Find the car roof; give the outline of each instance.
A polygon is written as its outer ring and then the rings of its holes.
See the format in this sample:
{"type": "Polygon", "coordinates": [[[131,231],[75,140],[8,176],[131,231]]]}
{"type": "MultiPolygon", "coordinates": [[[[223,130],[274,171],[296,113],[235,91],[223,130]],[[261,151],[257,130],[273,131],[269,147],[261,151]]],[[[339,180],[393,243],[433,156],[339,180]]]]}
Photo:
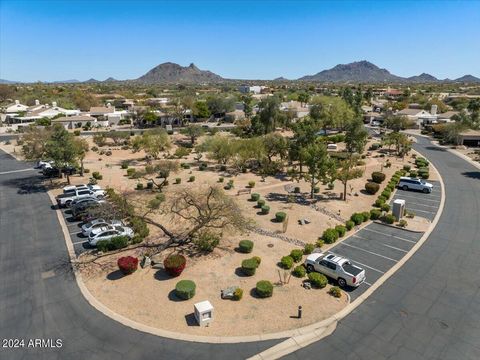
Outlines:
{"type": "Polygon", "coordinates": [[[328,260],[337,264],[341,265],[346,262],[349,261],[348,259],[333,253],[328,253],[324,258],[328,260]]]}

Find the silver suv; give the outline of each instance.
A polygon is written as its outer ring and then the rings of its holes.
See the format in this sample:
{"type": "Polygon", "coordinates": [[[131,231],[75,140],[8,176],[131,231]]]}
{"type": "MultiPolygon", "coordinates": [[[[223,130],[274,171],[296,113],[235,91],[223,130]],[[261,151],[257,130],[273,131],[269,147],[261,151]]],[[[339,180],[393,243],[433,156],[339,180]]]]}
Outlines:
{"type": "Polygon", "coordinates": [[[433,185],[421,179],[406,177],[401,177],[399,182],[398,187],[405,191],[410,190],[414,190],[421,191],[425,193],[431,193],[433,188],[433,185]]]}

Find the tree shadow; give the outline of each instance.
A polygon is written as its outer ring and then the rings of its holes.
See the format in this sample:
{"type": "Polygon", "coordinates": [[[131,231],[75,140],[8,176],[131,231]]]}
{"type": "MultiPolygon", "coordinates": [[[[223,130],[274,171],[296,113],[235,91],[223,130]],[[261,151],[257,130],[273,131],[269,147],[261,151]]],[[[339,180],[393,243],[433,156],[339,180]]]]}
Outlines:
{"type": "Polygon", "coordinates": [[[190,313],[190,314],[185,315],[185,319],[187,326],[199,326],[195,317],[194,313],[190,313]]]}
{"type": "Polygon", "coordinates": [[[473,179],[480,180],[480,171],[473,171],[469,172],[463,172],[462,175],[464,175],[466,177],[473,179]]]}
{"type": "Polygon", "coordinates": [[[43,193],[48,191],[47,186],[43,182],[43,178],[38,175],[28,175],[30,176],[10,178],[2,181],[1,185],[12,188],[16,188],[18,194],[24,195],[38,193],[43,193]]]}
{"type": "Polygon", "coordinates": [[[260,297],[256,291],[256,288],[255,287],[251,289],[249,293],[251,297],[252,296],[254,298],[258,299],[262,299],[264,298],[260,297]]]}
{"type": "Polygon", "coordinates": [[[443,148],[435,146],[425,146],[425,149],[435,151],[443,152],[448,151],[444,148],[443,148]]]}
{"type": "Polygon", "coordinates": [[[115,281],[113,280],[118,280],[124,277],[125,275],[119,270],[115,270],[107,275],[107,279],[110,280],[115,281]]]}

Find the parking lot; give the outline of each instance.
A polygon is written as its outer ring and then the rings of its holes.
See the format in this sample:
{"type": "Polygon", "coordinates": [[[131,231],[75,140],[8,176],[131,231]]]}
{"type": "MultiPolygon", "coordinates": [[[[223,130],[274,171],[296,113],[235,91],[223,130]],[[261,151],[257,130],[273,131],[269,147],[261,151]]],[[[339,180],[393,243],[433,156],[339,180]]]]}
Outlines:
{"type": "Polygon", "coordinates": [[[82,224],[81,221],[76,221],[72,219],[69,209],[62,208],[61,210],[64,217],[71,239],[72,243],[74,247],[75,253],[78,257],[82,253],[86,251],[91,249],[91,248],[88,242],[88,238],[83,236],[81,233],[81,229],[80,225],[82,224]]]}
{"type": "Polygon", "coordinates": [[[406,203],[407,210],[412,211],[417,215],[428,219],[431,221],[433,220],[438,210],[440,204],[441,196],[441,191],[440,184],[438,181],[426,180],[434,185],[431,194],[426,194],[422,192],[412,191],[404,191],[398,188],[395,194],[391,201],[392,202],[396,199],[404,199],[406,203]]]}

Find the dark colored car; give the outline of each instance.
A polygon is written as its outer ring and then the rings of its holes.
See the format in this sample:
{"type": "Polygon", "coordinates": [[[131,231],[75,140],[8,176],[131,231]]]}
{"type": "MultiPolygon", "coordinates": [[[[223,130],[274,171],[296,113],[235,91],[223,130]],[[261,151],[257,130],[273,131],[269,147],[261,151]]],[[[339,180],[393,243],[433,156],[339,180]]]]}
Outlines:
{"type": "MultiPolygon", "coordinates": [[[[59,177],[59,169],[56,167],[47,167],[42,170],[42,174],[47,177],[59,177]]],[[[65,174],[70,176],[76,173],[76,168],[72,166],[67,166],[61,169],[61,173],[65,174]]]]}

